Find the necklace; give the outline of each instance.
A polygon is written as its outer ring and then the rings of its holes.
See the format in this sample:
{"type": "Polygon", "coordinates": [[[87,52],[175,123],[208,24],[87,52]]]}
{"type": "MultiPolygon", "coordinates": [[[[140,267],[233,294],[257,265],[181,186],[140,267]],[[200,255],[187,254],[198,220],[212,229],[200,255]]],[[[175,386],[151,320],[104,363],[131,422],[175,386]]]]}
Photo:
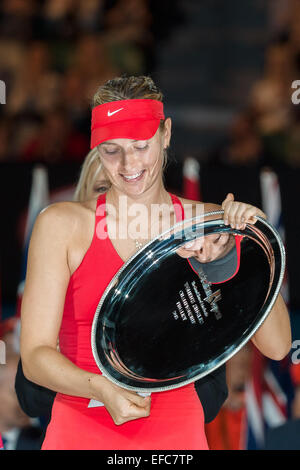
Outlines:
{"type": "Polygon", "coordinates": [[[135,249],[136,251],[141,249],[144,245],[148,243],[149,239],[147,233],[147,237],[146,237],[141,234],[140,235],[140,239],[144,240],[143,241],[143,242],[138,239],[137,239],[133,237],[138,235],[136,232],[132,237],[128,231],[128,235],[129,237],[135,245],[135,249]]]}
{"type": "Polygon", "coordinates": [[[143,247],[144,244],[140,242],[136,239],[134,240],[136,249],[139,250],[143,247]]]}
{"type": "MultiPolygon", "coordinates": [[[[129,238],[134,242],[135,246],[135,250],[137,251],[141,249],[149,240],[147,240],[143,243],[139,241],[139,240],[132,237],[131,238],[128,232],[129,238]]],[[[159,222],[161,218],[162,220],[162,215],[163,214],[159,213],[159,222]]],[[[107,196],[106,198],[106,203],[107,201],[107,196]]],[[[169,205],[169,202],[166,204],[169,205]]],[[[150,222],[150,226],[152,225],[150,222]]]]}

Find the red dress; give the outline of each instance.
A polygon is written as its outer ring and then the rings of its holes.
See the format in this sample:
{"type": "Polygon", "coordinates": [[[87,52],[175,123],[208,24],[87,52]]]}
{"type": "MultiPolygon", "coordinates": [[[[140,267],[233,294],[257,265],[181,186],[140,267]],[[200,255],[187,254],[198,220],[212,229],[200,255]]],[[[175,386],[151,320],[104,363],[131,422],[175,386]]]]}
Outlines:
{"type": "MultiPolygon", "coordinates": [[[[204,428],[204,413],[193,383],[174,390],[152,393],[150,417],[140,418],[117,426],[104,406],[88,408],[90,399],[66,395],[58,393],[54,401],[51,420],[48,426],[42,449],[79,450],[133,450],[187,450],[208,449],[204,428]]],[[[123,264],[123,260],[118,255],[109,238],[101,239],[97,236],[97,225],[106,226],[105,213],[99,206],[107,201],[104,193],[98,197],[94,234],[92,242],[81,263],[70,279],[66,294],[63,316],[59,337],[61,353],[80,368],[93,373],[100,373],[93,356],[91,346],[91,328],[97,306],[106,287],[123,264]]],[[[178,198],[171,195],[178,222],[183,216],[183,208],[178,198]]]]}

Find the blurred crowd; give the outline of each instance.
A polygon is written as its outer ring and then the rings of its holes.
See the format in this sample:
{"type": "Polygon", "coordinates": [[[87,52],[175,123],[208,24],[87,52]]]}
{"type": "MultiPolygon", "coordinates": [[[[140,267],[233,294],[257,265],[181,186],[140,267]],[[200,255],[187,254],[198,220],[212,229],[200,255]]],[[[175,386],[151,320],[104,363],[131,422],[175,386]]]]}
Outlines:
{"type": "MultiPolygon", "coordinates": [[[[182,21],[176,2],[165,1],[163,6],[156,0],[2,0],[0,7],[0,76],[6,85],[6,105],[0,108],[0,160],[33,161],[37,160],[52,163],[59,161],[81,161],[89,149],[90,101],[97,87],[111,77],[125,73],[132,74],[151,73],[155,67],[155,48],[158,40],[164,38],[172,27],[182,21]]],[[[265,63],[262,77],[255,83],[249,93],[248,106],[237,115],[230,127],[224,143],[210,153],[208,160],[219,165],[300,166],[300,107],[292,103],[292,82],[300,78],[300,5],[298,0],[291,0],[285,3],[289,8],[283,8],[280,0],[273,3],[276,18],[271,39],[265,50],[265,63]]]]}
{"type": "Polygon", "coordinates": [[[154,53],[154,44],[166,35],[174,22],[179,21],[175,2],[166,1],[160,6],[158,0],[3,0],[0,5],[0,76],[6,85],[6,105],[0,108],[0,160],[33,161],[37,160],[52,163],[59,161],[82,161],[89,149],[90,101],[98,86],[108,79],[121,74],[144,74],[153,69],[154,53]],[[162,21],[164,25],[163,32],[158,26],[157,21],[162,21]],[[159,8],[159,19],[156,13],[159,8]]]}
{"type": "Polygon", "coordinates": [[[276,9],[276,26],[272,32],[272,36],[265,50],[264,70],[261,78],[255,83],[249,92],[248,103],[247,107],[240,112],[232,124],[226,140],[219,148],[214,150],[210,156],[212,162],[223,165],[262,166],[270,166],[280,170],[283,166],[294,167],[300,167],[300,105],[293,104],[292,97],[295,90],[292,86],[293,81],[300,79],[300,2],[296,0],[287,1],[284,8],[283,2],[277,0],[271,4],[275,8],[276,4],[280,3],[280,8],[276,9]]]}

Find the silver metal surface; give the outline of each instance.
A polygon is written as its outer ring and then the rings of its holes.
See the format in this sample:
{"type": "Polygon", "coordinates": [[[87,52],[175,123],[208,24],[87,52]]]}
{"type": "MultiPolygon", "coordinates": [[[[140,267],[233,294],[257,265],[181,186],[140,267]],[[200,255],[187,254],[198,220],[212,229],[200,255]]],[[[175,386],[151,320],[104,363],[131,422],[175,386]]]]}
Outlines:
{"type": "MultiPolygon", "coordinates": [[[[175,244],[173,239],[168,238],[164,239],[165,236],[186,224],[191,224],[191,229],[196,230],[202,226],[209,227],[219,227],[224,230],[226,227],[227,233],[244,235],[245,231],[232,229],[224,224],[223,218],[199,223],[199,219],[215,216],[220,216],[224,211],[214,211],[190,219],[181,221],[152,240],[125,262],[118,272],[112,279],[105,290],[96,309],[92,327],[91,338],[92,349],[95,361],[101,372],[105,376],[114,383],[123,388],[140,392],[158,392],[178,388],[198,380],[219,367],[227,361],[245,345],[255,333],[265,320],[269,314],[279,293],[283,278],[285,269],[285,250],[281,239],[276,229],[263,218],[256,217],[271,233],[279,249],[280,255],[280,270],[275,291],[270,299],[266,309],[258,322],[248,335],[237,345],[229,349],[211,365],[210,369],[204,371],[189,379],[185,380],[179,384],[167,385],[155,388],[144,386],[132,386],[123,383],[115,378],[106,370],[99,357],[96,345],[96,331],[99,319],[103,313],[101,309],[105,300],[111,289],[115,288],[122,273],[128,268],[134,265],[137,258],[143,256],[143,260],[152,253],[153,247],[159,247],[161,253],[173,252],[189,241],[198,238],[194,235],[189,238],[184,237],[175,244]]],[[[271,268],[271,276],[274,275],[274,253],[266,235],[257,229],[255,225],[247,224],[248,238],[252,238],[255,242],[259,244],[265,253],[271,268]]]]}

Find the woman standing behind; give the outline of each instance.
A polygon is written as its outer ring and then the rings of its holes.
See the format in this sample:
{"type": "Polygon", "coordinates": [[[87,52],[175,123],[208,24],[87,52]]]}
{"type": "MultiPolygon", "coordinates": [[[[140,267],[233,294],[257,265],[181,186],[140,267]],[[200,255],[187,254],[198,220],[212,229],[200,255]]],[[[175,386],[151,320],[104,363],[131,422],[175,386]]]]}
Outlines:
{"type": "Polygon", "coordinates": [[[82,202],[89,201],[94,198],[107,191],[110,187],[110,183],[108,179],[107,179],[103,170],[103,167],[99,159],[98,149],[94,148],[94,149],[90,151],[86,157],[82,166],[79,178],[74,193],[74,201],[82,202]]]}
{"type": "MultiPolygon", "coordinates": [[[[151,239],[151,222],[150,217],[152,204],[166,204],[169,208],[168,221],[169,227],[184,216],[183,203],[194,203],[176,197],[165,190],[163,182],[163,170],[167,148],[171,138],[171,120],[164,118],[161,93],[149,77],[130,77],[111,80],[99,89],[94,98],[91,146],[98,149],[100,159],[111,185],[107,192],[96,200],[80,203],[60,203],[49,207],[39,215],[32,236],[29,252],[27,276],[22,308],[21,350],[24,372],[29,379],[58,392],[55,401],[43,448],[48,449],[208,449],[204,429],[203,409],[192,384],[173,390],[155,393],[145,399],[134,392],[119,388],[100,374],[93,357],[90,342],[92,322],[96,308],[105,289],[118,270],[140,245],[151,239]],[[147,210],[141,224],[143,232],[138,237],[128,231],[134,218],[133,210],[138,202],[147,210]],[[104,407],[88,408],[90,398],[103,402],[104,407]],[[121,213],[119,204],[122,197],[127,199],[127,213],[121,213]],[[110,236],[117,225],[125,236],[110,236]],[[59,336],[60,352],[55,347],[59,336]]],[[[271,313],[253,339],[262,352],[276,358],[286,355],[290,347],[290,327],[286,309],[280,296],[271,313]]],[[[254,216],[262,212],[250,205],[234,202],[230,194],[223,203],[225,221],[238,228],[247,222],[255,222],[254,216]]],[[[196,242],[189,250],[182,248],[181,257],[198,256],[201,250],[196,242]]],[[[162,217],[154,220],[158,233],[166,222],[162,217]]],[[[219,209],[216,205],[204,204],[204,211],[219,209]]]]}

